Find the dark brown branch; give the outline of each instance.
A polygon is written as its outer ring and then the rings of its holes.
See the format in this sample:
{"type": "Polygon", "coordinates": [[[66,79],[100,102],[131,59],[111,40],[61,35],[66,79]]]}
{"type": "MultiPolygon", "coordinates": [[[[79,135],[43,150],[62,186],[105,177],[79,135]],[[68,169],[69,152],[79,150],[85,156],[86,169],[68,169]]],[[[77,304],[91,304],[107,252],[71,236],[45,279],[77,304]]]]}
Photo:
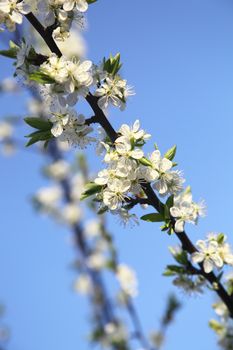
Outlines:
{"type": "Polygon", "coordinates": [[[86,119],[85,122],[86,125],[90,125],[96,123],[98,123],[98,118],[96,116],[92,116],[92,117],[86,119]]]}
{"type": "Polygon", "coordinates": [[[54,53],[59,57],[63,56],[60,50],[56,44],[52,36],[52,32],[51,34],[50,31],[46,31],[46,30],[42,25],[32,13],[30,13],[24,16],[27,18],[27,19],[44,40],[51,51],[52,52],[54,53]]]}

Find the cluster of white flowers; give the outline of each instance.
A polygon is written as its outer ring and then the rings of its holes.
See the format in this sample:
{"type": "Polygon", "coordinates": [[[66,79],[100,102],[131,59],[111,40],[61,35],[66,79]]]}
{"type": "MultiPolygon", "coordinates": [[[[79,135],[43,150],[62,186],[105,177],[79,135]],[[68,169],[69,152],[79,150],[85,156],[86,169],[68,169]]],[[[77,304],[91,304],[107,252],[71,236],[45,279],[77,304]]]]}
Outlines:
{"type": "Polygon", "coordinates": [[[62,41],[66,40],[69,37],[71,28],[73,24],[77,24],[79,28],[85,27],[85,21],[84,14],[88,9],[88,2],[85,0],[35,0],[37,1],[29,0],[20,1],[16,0],[1,0],[0,5],[0,25],[2,24],[10,31],[14,31],[16,27],[16,24],[22,24],[24,14],[31,12],[35,13],[45,27],[54,27],[52,33],[54,39],[62,41]]]}
{"type": "Polygon", "coordinates": [[[218,337],[218,343],[222,349],[227,350],[232,350],[233,348],[233,324],[232,320],[229,315],[229,312],[226,306],[223,302],[220,301],[214,304],[213,303],[213,308],[219,318],[219,321],[213,319],[209,321],[209,326],[214,330],[218,337]]]}
{"type": "Polygon", "coordinates": [[[113,77],[109,74],[106,73],[108,72],[103,72],[101,81],[99,82],[99,86],[96,90],[95,92],[95,96],[99,97],[98,104],[100,108],[104,110],[107,109],[110,104],[123,110],[125,107],[127,99],[129,96],[134,95],[132,88],[127,85],[127,81],[122,79],[119,75],[113,77]]]}
{"type": "Polygon", "coordinates": [[[83,211],[79,203],[84,181],[80,179],[80,173],[78,177],[79,179],[79,190],[78,194],[76,189],[77,179],[77,174],[74,178],[72,175],[71,168],[69,164],[63,160],[59,160],[45,167],[44,173],[56,182],[56,183],[50,186],[40,188],[34,196],[33,199],[36,207],[42,212],[56,220],[60,223],[63,223],[68,225],[72,225],[78,222],[82,219],[83,215],[83,211]],[[65,180],[63,179],[68,178],[71,180],[71,199],[69,203],[63,203],[63,192],[58,182],[65,180]]]}
{"type": "Polygon", "coordinates": [[[174,200],[173,205],[170,209],[170,214],[176,219],[175,226],[175,231],[179,233],[184,231],[184,226],[185,222],[188,222],[193,224],[197,224],[198,218],[205,215],[205,207],[203,202],[202,202],[198,204],[194,202],[193,203],[192,194],[190,188],[187,188],[185,191],[178,195],[174,197],[174,200]]]}
{"type": "Polygon", "coordinates": [[[122,323],[107,323],[104,328],[104,335],[102,339],[101,338],[101,342],[104,348],[108,348],[111,347],[112,344],[117,344],[117,343],[121,344],[127,341],[128,337],[128,333],[126,328],[124,324],[122,323]]]}
{"type": "Polygon", "coordinates": [[[198,240],[196,244],[198,249],[198,252],[193,253],[191,257],[193,263],[203,263],[203,268],[206,273],[210,273],[215,268],[220,269],[225,264],[233,266],[233,253],[231,250],[230,246],[226,241],[227,237],[223,234],[216,234],[210,233],[206,240],[198,240]]]}
{"type": "Polygon", "coordinates": [[[45,1],[43,0],[39,0],[37,5],[34,10],[37,14],[45,26],[46,27],[51,26],[55,27],[53,31],[53,37],[57,40],[64,41],[69,37],[71,28],[73,23],[77,23],[79,27],[83,27],[85,22],[83,14],[88,10],[88,4],[86,0],[49,0],[45,1]]]}
{"type": "Polygon", "coordinates": [[[55,92],[57,88],[57,92],[59,99],[60,104],[64,106],[67,104],[71,106],[75,105],[78,99],[78,96],[86,97],[93,82],[92,74],[91,70],[92,66],[92,62],[88,60],[81,62],[76,59],[71,60],[67,59],[63,56],[60,58],[53,54],[40,67],[40,71],[45,73],[55,80],[57,84],[54,88],[55,92]]]}
{"type": "Polygon", "coordinates": [[[85,148],[89,144],[96,141],[95,137],[88,136],[93,130],[93,128],[85,124],[85,117],[81,114],[78,115],[76,111],[72,109],[68,109],[63,107],[59,107],[58,109],[53,106],[51,109],[52,117],[51,115],[50,120],[53,124],[51,129],[51,133],[61,141],[67,141],[70,145],[77,146],[81,148],[85,148]]]}
{"type": "Polygon", "coordinates": [[[93,290],[92,282],[88,274],[80,274],[80,275],[77,279],[74,284],[74,290],[79,293],[83,295],[89,295],[93,290]]]}
{"type": "Polygon", "coordinates": [[[193,202],[191,192],[189,188],[182,193],[184,180],[180,171],[173,169],[173,162],[165,156],[163,157],[158,149],[154,150],[146,159],[142,147],[151,136],[141,129],[138,119],[131,127],[125,124],[121,126],[118,132],[119,137],[115,141],[114,145],[102,142],[106,152],[104,159],[107,167],[99,172],[97,177],[95,183],[102,186],[102,191],[98,196],[102,198],[104,205],[113,211],[117,211],[133,196],[143,196],[141,186],[145,182],[151,183],[153,188],[157,191],[160,196],[174,195],[174,202],[170,212],[173,217],[177,219],[175,226],[176,232],[182,232],[184,228],[184,223],[188,222],[196,224],[199,216],[204,215],[204,208],[202,204],[197,204],[193,202]]]}
{"type": "Polygon", "coordinates": [[[31,10],[31,9],[27,1],[9,0],[1,0],[0,5],[0,25],[4,24],[6,28],[10,31],[15,31],[16,25],[17,24],[22,24],[24,14],[28,14],[31,10]]]}
{"type": "Polygon", "coordinates": [[[114,210],[119,209],[121,205],[127,198],[129,193],[137,194],[141,191],[139,183],[142,178],[142,166],[139,161],[144,155],[143,150],[137,144],[142,143],[151,136],[140,129],[140,124],[138,119],[131,128],[124,124],[119,131],[120,137],[116,139],[114,149],[107,144],[104,144],[106,152],[104,160],[107,165],[107,168],[99,172],[98,176],[95,180],[95,183],[103,186],[103,202],[109,209],[114,210]]]}

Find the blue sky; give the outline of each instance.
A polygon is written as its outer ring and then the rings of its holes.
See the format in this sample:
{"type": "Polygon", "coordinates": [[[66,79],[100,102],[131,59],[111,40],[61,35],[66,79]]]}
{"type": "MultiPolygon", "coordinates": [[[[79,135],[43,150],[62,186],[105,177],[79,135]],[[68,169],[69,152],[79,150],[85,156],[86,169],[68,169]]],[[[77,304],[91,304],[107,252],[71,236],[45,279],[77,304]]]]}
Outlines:
{"type": "MultiPolygon", "coordinates": [[[[211,231],[224,231],[233,244],[232,200],[233,188],[232,182],[233,72],[233,5],[231,0],[149,0],[145,2],[137,0],[101,0],[91,6],[88,15],[89,28],[85,35],[88,45],[88,57],[97,62],[110,53],[122,52],[123,75],[135,89],[136,95],[131,99],[125,112],[111,111],[111,121],[117,128],[124,122],[131,123],[139,117],[144,128],[153,135],[153,142],[157,142],[163,152],[174,144],[178,146],[177,161],[193,191],[195,200],[204,198],[207,204],[208,214],[197,227],[186,227],[190,237],[195,241],[211,231]]],[[[74,255],[73,248],[66,242],[69,236],[67,232],[48,220],[37,216],[30,205],[29,197],[44,181],[38,172],[43,160],[26,149],[10,159],[1,158],[0,204],[1,230],[0,276],[1,280],[0,299],[7,307],[5,321],[13,331],[9,349],[26,350],[39,350],[88,348],[85,338],[88,330],[88,312],[86,300],[74,294],[71,288],[74,275],[70,268],[74,255]]],[[[120,253],[121,261],[126,262],[137,270],[141,292],[135,301],[145,329],[149,331],[155,327],[163,310],[167,294],[174,289],[169,280],[161,276],[164,266],[171,261],[167,247],[178,242],[176,238],[163,235],[156,224],[142,223],[139,228],[120,230],[114,218],[108,217],[120,253]]],[[[214,335],[208,328],[208,320],[213,316],[211,305],[215,299],[211,293],[192,299],[178,292],[184,304],[175,324],[169,331],[165,349],[213,350],[217,349],[214,335]]],[[[1,116],[23,112],[26,100],[10,98],[0,98],[1,116]]],[[[9,75],[11,71],[9,62],[1,57],[1,78],[9,75]]],[[[94,159],[91,148],[87,153],[90,162],[94,159]]]]}

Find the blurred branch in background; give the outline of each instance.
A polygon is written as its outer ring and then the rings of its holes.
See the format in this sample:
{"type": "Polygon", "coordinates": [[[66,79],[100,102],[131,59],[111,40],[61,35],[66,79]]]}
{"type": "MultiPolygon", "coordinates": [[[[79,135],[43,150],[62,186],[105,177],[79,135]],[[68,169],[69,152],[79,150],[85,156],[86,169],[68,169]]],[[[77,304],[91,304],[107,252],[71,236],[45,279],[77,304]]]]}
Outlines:
{"type": "Polygon", "coordinates": [[[157,331],[152,333],[151,335],[151,339],[156,348],[156,350],[161,350],[159,349],[164,348],[166,336],[168,329],[173,323],[175,319],[176,313],[180,310],[181,306],[181,304],[174,294],[172,294],[168,297],[166,307],[160,323],[160,329],[157,331]]]}
{"type": "Polygon", "coordinates": [[[3,320],[5,312],[5,308],[1,303],[0,306],[0,350],[6,350],[7,346],[7,343],[10,337],[10,332],[8,328],[5,324],[3,320]]]}

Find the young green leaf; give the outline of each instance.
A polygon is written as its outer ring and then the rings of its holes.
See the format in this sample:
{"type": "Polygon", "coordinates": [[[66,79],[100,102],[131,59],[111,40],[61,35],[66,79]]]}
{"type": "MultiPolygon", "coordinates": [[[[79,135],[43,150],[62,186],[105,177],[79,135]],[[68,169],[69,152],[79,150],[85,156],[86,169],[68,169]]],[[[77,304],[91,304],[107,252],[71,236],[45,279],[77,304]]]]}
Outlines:
{"type": "Polygon", "coordinates": [[[173,160],[176,154],[177,146],[175,145],[167,151],[164,156],[164,158],[166,158],[170,160],[171,161],[173,160]]]}
{"type": "Polygon", "coordinates": [[[29,79],[37,82],[41,84],[50,84],[55,83],[55,80],[48,75],[40,71],[36,71],[30,74],[29,75],[29,79]]]}
{"type": "Polygon", "coordinates": [[[25,122],[32,127],[39,130],[45,130],[43,131],[51,130],[52,125],[53,125],[50,121],[39,118],[31,117],[27,117],[23,119],[25,120],[25,122]]]}
{"type": "Polygon", "coordinates": [[[147,158],[143,157],[144,158],[139,159],[139,162],[143,165],[147,166],[151,166],[152,164],[147,158]]]}
{"type": "Polygon", "coordinates": [[[148,214],[141,217],[141,220],[149,222],[162,222],[164,221],[164,217],[161,214],[157,213],[150,213],[152,214],[148,214]]]}
{"type": "Polygon", "coordinates": [[[39,142],[40,141],[49,141],[52,137],[53,139],[53,135],[52,135],[50,130],[46,131],[37,131],[29,135],[30,139],[26,145],[26,147],[28,147],[35,143],[39,142]]]}
{"type": "Polygon", "coordinates": [[[219,245],[223,244],[223,243],[225,239],[225,235],[223,233],[219,233],[221,234],[218,234],[217,239],[218,244],[221,244],[219,245]]]}
{"type": "Polygon", "coordinates": [[[186,269],[184,267],[175,265],[168,265],[166,268],[165,272],[162,274],[165,276],[170,276],[178,274],[182,274],[186,273],[186,269]]]}
{"type": "Polygon", "coordinates": [[[80,199],[83,200],[87,198],[88,198],[88,197],[100,192],[102,190],[102,186],[100,185],[95,184],[94,182],[92,182],[88,183],[85,187],[86,188],[85,190],[82,194],[80,199]]]}
{"type": "Polygon", "coordinates": [[[12,42],[10,42],[10,48],[6,50],[0,50],[0,55],[2,55],[2,56],[14,59],[18,58],[17,57],[17,53],[19,49],[19,47],[12,42]]]}

